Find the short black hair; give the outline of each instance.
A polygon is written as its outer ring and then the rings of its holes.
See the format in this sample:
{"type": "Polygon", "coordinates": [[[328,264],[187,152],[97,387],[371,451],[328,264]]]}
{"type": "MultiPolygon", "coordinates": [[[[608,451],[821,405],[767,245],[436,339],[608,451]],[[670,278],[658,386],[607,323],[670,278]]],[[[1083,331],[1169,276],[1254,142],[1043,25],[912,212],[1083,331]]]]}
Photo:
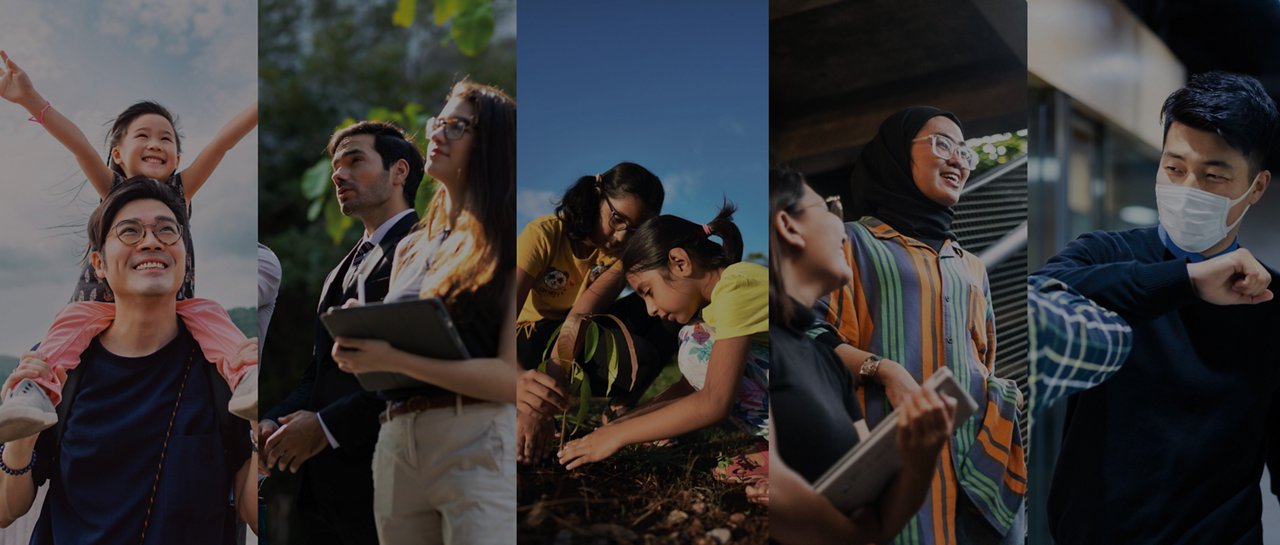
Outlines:
{"type": "Polygon", "coordinates": [[[344,140],[353,136],[366,134],[374,136],[374,149],[381,156],[384,170],[388,170],[397,161],[403,159],[408,163],[409,169],[403,192],[406,201],[411,208],[414,204],[417,190],[423,178],[425,169],[423,156],[412,138],[399,127],[392,123],[383,121],[362,121],[339,130],[332,135],[326,149],[327,153],[332,157],[336,151],[338,145],[344,140]]]}
{"type": "Polygon", "coordinates": [[[1170,125],[1176,121],[1194,129],[1216,133],[1234,149],[1244,154],[1253,172],[1272,168],[1274,139],[1277,122],[1280,118],[1275,103],[1258,81],[1250,76],[1218,71],[1212,71],[1193,76],[1186,85],[1170,94],[1162,106],[1161,113],[1166,139],[1170,125]]]}
{"type": "Polygon", "coordinates": [[[134,201],[146,199],[158,200],[169,208],[180,225],[186,230],[187,220],[184,200],[174,189],[154,179],[143,176],[135,176],[112,188],[90,216],[88,224],[88,233],[91,251],[101,252],[118,212],[126,205],[134,201]]]}

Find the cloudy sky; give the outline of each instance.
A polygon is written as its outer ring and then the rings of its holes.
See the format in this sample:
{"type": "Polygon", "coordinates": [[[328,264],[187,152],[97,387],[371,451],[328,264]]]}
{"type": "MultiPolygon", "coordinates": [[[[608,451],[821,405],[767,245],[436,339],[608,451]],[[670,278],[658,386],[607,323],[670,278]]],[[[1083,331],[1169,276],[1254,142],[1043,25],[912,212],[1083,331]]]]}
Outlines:
{"type": "MultiPolygon", "coordinates": [[[[105,156],[106,124],[132,102],[151,98],[177,114],[184,148],[183,166],[190,162],[223,124],[257,98],[257,4],[224,0],[78,0],[74,2],[6,0],[6,17],[0,17],[0,46],[29,74],[38,91],[78,125],[105,156]]],[[[0,162],[7,170],[0,179],[0,336],[0,354],[17,354],[40,339],[54,316],[71,295],[86,239],[82,228],[98,199],[68,152],[40,127],[26,121],[27,113],[17,105],[0,100],[0,162]]],[[[256,130],[231,151],[194,200],[192,224],[197,270],[196,294],[230,307],[255,305],[257,136],[256,130]]]]}
{"type": "Polygon", "coordinates": [[[650,3],[616,3],[575,0],[559,2],[526,2],[519,11],[518,76],[521,113],[518,141],[518,226],[554,209],[553,202],[580,176],[601,173],[620,161],[633,161],[649,169],[663,181],[666,195],[663,211],[701,223],[712,220],[724,195],[739,205],[735,220],[743,233],[746,251],[767,251],[768,39],[767,2],[728,0],[664,4],[660,10],[650,3]]]}

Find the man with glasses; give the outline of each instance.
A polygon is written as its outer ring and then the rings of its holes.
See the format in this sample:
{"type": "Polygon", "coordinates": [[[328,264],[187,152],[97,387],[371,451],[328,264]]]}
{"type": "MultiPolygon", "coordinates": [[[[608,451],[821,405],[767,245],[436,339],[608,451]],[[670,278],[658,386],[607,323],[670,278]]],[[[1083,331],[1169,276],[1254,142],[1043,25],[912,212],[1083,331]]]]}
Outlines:
{"type": "MultiPolygon", "coordinates": [[[[7,526],[32,507],[39,485],[50,482],[30,543],[86,543],[109,539],[124,542],[222,544],[236,540],[236,515],[256,528],[255,464],[245,422],[223,416],[230,391],[178,313],[176,296],[184,281],[187,247],[181,236],[186,206],[169,188],[152,179],[131,179],[112,190],[89,219],[90,257],[96,275],[104,279],[115,295],[114,321],[79,354],[80,362],[66,378],[58,425],[37,435],[7,442],[0,449],[0,526],[7,526]]],[[[37,388],[31,379],[53,373],[34,353],[27,353],[8,382],[19,390],[37,388]]]]}
{"type": "MultiPolygon", "coordinates": [[[[386,405],[375,393],[363,390],[354,375],[340,370],[330,355],[334,340],[317,318],[315,325],[313,356],[294,391],[265,414],[260,426],[260,442],[268,469],[300,472],[300,487],[297,494],[297,520],[289,526],[302,531],[305,543],[377,544],[373,515],[372,459],[379,428],[378,416],[386,405]]],[[[363,121],[337,131],[330,139],[328,152],[332,158],[332,178],[342,214],[359,219],[364,231],[359,242],[329,274],[323,284],[318,314],[363,295],[362,302],[381,302],[388,290],[395,247],[419,219],[411,206],[424,172],[424,159],[414,142],[398,127],[387,122],[363,121]]],[[[446,124],[446,131],[466,131],[461,123],[446,124]]]]}
{"type": "Polygon", "coordinates": [[[1154,187],[1159,213],[1159,226],[1120,232],[1096,232],[1083,235],[1052,258],[1039,273],[1058,280],[1124,318],[1132,328],[1132,349],[1128,360],[1106,382],[1071,397],[1061,450],[1049,494],[1049,528],[1057,543],[1262,543],[1260,488],[1267,438],[1278,433],[1266,421],[1280,385],[1274,341],[1280,329],[1280,302],[1273,300],[1280,274],[1259,262],[1235,236],[1250,206],[1257,203],[1269,186],[1275,133],[1280,114],[1260,84],[1250,77],[1218,72],[1198,75],[1168,97],[1162,108],[1164,139],[1154,187]]]}

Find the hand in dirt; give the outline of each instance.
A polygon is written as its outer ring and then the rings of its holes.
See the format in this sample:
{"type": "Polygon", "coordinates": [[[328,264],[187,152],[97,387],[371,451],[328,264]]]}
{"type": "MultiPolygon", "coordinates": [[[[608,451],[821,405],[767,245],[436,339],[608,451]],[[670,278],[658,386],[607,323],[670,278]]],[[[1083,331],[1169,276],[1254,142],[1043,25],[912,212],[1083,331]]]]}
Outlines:
{"type": "Polygon", "coordinates": [[[767,476],[756,479],[753,483],[746,485],[745,492],[747,498],[751,503],[765,507],[769,507],[769,481],[767,476]]]}
{"type": "Polygon", "coordinates": [[[516,459],[519,464],[530,464],[539,462],[546,458],[553,450],[554,432],[555,425],[554,420],[524,413],[525,412],[517,412],[517,442],[516,459]]]}
{"type": "Polygon", "coordinates": [[[566,443],[558,454],[559,462],[565,465],[566,469],[572,470],[586,464],[601,461],[616,453],[623,445],[616,435],[616,427],[610,426],[600,428],[585,437],[566,443]]]}

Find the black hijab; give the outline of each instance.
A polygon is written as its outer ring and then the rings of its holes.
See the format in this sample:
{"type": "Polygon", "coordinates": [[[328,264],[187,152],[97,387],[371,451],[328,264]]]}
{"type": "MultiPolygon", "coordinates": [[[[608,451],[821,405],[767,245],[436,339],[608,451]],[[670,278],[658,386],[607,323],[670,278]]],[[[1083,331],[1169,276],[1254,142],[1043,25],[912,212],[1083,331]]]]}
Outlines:
{"type": "Polygon", "coordinates": [[[911,171],[911,141],[925,124],[934,117],[943,116],[960,125],[958,118],[950,112],[927,106],[914,106],[895,113],[882,122],[875,136],[862,149],[853,171],[851,179],[853,198],[852,219],[867,215],[876,217],[900,233],[923,242],[938,250],[945,239],[957,239],[951,228],[954,211],[935,202],[923,194],[914,182],[911,171]]]}

